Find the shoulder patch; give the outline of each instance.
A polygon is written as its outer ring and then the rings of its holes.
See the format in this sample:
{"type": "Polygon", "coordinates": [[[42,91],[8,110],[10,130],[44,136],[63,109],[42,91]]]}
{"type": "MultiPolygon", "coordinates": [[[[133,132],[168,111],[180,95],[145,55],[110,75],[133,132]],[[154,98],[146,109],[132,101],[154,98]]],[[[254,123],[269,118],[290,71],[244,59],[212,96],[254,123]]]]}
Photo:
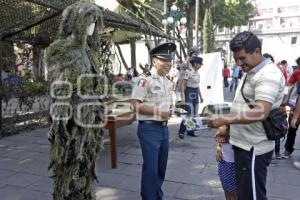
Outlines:
{"type": "Polygon", "coordinates": [[[143,78],[141,78],[137,81],[136,85],[141,87],[145,87],[146,83],[147,83],[147,79],[143,78]]]}

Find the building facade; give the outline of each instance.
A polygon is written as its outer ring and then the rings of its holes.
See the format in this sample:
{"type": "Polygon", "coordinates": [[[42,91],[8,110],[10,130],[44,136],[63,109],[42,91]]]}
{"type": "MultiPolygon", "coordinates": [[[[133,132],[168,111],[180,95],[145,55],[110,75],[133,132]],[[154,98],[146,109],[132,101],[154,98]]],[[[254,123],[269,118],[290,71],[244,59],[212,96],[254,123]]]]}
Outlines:
{"type": "Polygon", "coordinates": [[[287,60],[290,65],[295,65],[295,59],[300,56],[300,0],[254,0],[255,9],[252,18],[250,18],[248,25],[240,27],[236,27],[232,30],[224,28],[218,28],[215,35],[217,46],[223,48],[227,52],[226,56],[226,60],[230,62],[233,60],[229,50],[229,41],[235,34],[241,31],[248,30],[258,35],[262,42],[262,53],[269,53],[273,55],[276,61],[287,60]]]}

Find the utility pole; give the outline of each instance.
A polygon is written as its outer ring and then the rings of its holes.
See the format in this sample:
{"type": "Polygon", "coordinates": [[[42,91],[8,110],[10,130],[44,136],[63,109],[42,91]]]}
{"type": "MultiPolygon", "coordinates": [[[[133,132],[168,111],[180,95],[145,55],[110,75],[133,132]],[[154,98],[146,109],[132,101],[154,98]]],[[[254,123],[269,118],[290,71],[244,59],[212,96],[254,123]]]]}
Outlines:
{"type": "MultiPolygon", "coordinates": [[[[167,0],[164,0],[164,14],[162,15],[166,15],[167,13],[167,0]]],[[[164,25],[164,30],[166,34],[167,32],[167,25],[164,25]]]]}
{"type": "Polygon", "coordinates": [[[198,46],[198,37],[199,33],[198,35],[199,20],[199,0],[196,0],[195,11],[195,28],[196,42],[196,46],[198,46]]]}

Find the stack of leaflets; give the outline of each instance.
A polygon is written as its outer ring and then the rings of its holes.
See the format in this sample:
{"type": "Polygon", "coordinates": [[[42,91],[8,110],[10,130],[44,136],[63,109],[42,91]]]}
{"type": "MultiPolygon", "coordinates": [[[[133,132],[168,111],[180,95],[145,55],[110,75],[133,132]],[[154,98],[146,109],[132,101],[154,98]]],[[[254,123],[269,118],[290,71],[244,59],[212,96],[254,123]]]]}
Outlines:
{"type": "Polygon", "coordinates": [[[194,131],[199,130],[208,129],[208,126],[203,124],[202,121],[203,117],[195,116],[183,116],[183,122],[186,127],[187,131],[194,131]]]}

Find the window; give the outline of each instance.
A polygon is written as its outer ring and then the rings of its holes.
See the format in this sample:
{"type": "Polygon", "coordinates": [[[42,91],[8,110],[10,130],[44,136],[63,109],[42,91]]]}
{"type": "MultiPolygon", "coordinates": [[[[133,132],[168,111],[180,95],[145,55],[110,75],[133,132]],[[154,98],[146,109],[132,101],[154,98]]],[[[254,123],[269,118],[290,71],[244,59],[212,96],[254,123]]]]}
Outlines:
{"type": "Polygon", "coordinates": [[[297,36],[293,36],[292,38],[291,36],[291,44],[296,44],[297,42],[297,36]]]}
{"type": "Polygon", "coordinates": [[[223,33],[224,31],[224,27],[218,27],[218,31],[219,33],[223,33]]]}
{"type": "Polygon", "coordinates": [[[259,30],[263,29],[263,24],[258,24],[258,28],[259,30]]]}

